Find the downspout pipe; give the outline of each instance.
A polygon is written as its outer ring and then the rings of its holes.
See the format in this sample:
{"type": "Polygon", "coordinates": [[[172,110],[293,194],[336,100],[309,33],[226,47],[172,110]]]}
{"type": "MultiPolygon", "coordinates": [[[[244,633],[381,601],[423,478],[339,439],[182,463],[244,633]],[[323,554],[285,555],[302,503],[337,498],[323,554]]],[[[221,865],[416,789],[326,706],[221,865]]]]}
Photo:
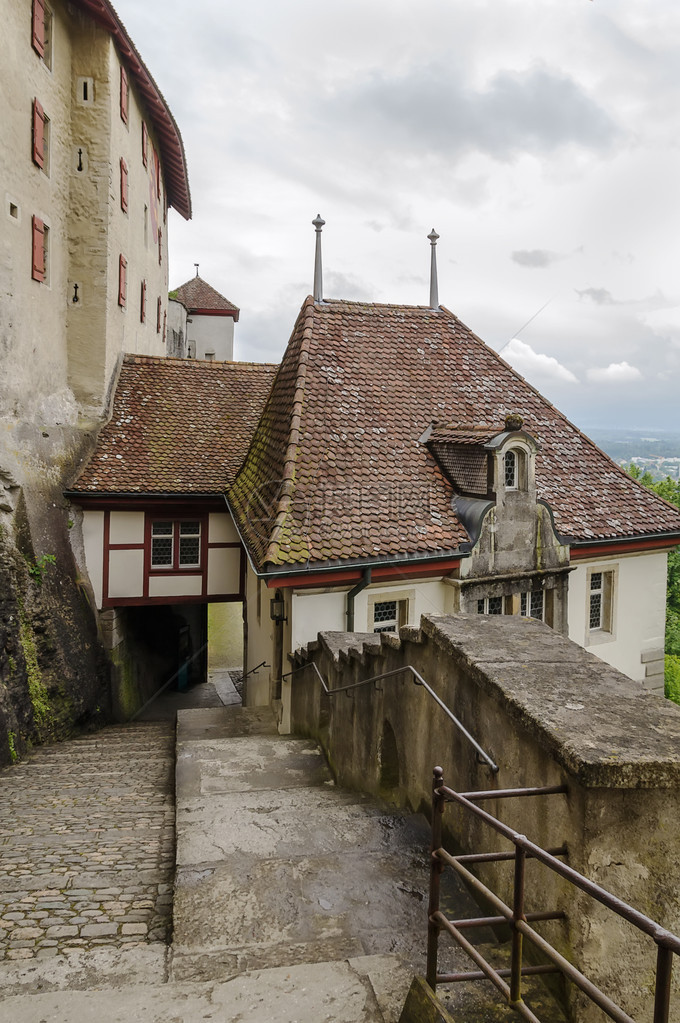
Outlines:
{"type": "Polygon", "coordinates": [[[354,632],[355,619],[354,606],[355,597],[371,584],[372,569],[369,567],[364,569],[362,580],[347,592],[346,606],[347,632],[354,632]]]}

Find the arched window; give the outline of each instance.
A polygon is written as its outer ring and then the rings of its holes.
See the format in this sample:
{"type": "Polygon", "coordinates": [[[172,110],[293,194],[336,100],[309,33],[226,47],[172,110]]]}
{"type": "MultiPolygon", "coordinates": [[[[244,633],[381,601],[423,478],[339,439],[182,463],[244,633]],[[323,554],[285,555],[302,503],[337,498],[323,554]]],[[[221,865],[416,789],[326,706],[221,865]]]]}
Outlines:
{"type": "Polygon", "coordinates": [[[516,452],[511,449],[506,452],[504,458],[504,484],[506,489],[518,490],[518,461],[516,452]]]}

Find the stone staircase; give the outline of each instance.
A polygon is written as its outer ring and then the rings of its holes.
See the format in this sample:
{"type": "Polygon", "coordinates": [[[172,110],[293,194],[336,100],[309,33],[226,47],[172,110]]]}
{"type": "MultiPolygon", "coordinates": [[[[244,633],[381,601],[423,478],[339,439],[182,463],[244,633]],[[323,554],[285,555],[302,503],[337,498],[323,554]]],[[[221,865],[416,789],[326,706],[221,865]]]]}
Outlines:
{"type": "MultiPolygon", "coordinates": [[[[311,741],[278,736],[271,710],[205,706],[178,712],[176,776],[176,863],[173,942],[170,948],[161,944],[74,948],[52,958],[0,967],[0,985],[4,985],[3,1017],[19,1023],[50,1019],[50,1023],[124,1023],[141,1018],[147,1023],[192,1023],[203,1019],[236,1023],[398,1023],[414,975],[425,971],[429,831],[423,817],[385,808],[359,793],[337,790],[319,748],[311,741]]],[[[464,1023],[517,1019],[486,985],[457,985],[449,993],[446,1010],[410,1019],[464,1023]]],[[[478,916],[478,908],[459,886],[446,893],[454,916],[478,916]]],[[[453,970],[470,968],[462,952],[450,950],[442,954],[441,968],[453,970]]],[[[117,806],[126,771],[116,768],[116,787],[107,786],[103,796],[117,806]]]]}

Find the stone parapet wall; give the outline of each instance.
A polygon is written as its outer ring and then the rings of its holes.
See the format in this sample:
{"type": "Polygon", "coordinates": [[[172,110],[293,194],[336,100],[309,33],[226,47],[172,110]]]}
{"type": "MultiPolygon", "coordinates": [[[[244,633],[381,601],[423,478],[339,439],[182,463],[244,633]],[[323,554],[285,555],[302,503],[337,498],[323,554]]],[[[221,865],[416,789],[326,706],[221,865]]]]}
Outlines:
{"type": "MultiPolygon", "coordinates": [[[[321,740],[340,784],[380,794],[429,814],[432,767],[442,765],[446,784],[459,791],[567,784],[569,794],[486,802],[483,807],[542,847],[568,846],[568,864],[675,933],[680,932],[680,891],[676,851],[680,837],[680,709],[655,695],[631,689],[628,678],[539,622],[526,619],[459,614],[423,617],[420,629],[401,629],[400,636],[328,633],[295,656],[289,690],[292,730],[321,740]],[[326,696],[309,662],[313,662],[332,690],[409,664],[417,670],[500,767],[496,775],[479,762],[473,748],[421,686],[416,686],[408,673],[332,697],[326,696]]],[[[539,924],[541,932],[636,1019],[650,1020],[656,951],[654,943],[535,862],[528,862],[527,911],[564,909],[567,922],[539,924]]],[[[454,848],[477,852],[510,847],[482,825],[449,805],[444,816],[448,840],[454,848]]],[[[477,873],[508,902],[512,902],[512,865],[498,864],[482,866],[477,873]]],[[[600,1019],[599,1010],[587,1009],[577,999],[572,1006],[580,1021],[600,1019]]],[[[677,1012],[680,1008],[680,966],[676,968],[674,997],[677,1012]]]]}

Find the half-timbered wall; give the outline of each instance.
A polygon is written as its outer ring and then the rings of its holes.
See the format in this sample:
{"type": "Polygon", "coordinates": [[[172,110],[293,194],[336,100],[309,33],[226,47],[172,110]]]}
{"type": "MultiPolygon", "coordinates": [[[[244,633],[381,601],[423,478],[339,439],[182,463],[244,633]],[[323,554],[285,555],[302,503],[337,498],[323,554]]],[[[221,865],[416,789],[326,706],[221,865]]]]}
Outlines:
{"type": "Polygon", "coordinates": [[[226,512],[199,511],[191,506],[167,506],[141,510],[84,510],[83,536],[88,573],[94,590],[98,608],[165,603],[204,603],[244,599],[244,560],[241,545],[230,517],[226,512]],[[188,544],[186,557],[181,557],[181,542],[188,544]],[[182,526],[188,535],[182,535],[182,526]]]}

